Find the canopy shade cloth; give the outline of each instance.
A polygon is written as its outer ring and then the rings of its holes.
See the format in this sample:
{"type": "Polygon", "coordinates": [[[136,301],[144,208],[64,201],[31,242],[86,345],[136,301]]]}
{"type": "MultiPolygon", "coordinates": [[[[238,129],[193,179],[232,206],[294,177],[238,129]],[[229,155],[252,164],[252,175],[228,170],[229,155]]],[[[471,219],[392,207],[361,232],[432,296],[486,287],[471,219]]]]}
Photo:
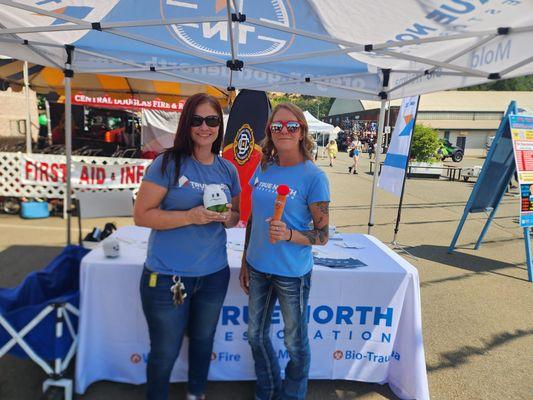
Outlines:
{"type": "Polygon", "coordinates": [[[309,132],[325,133],[329,133],[333,132],[334,128],[333,125],[324,122],[319,120],[312,115],[309,111],[304,111],[304,115],[309,128],[309,132]]]}
{"type": "Polygon", "coordinates": [[[232,0],[166,0],[156,1],[110,0],[74,1],[0,0],[0,20],[5,28],[0,30],[0,53],[38,64],[62,68],[68,60],[72,71],[119,75],[134,78],[204,84],[345,98],[372,99],[396,98],[483,83],[492,79],[509,78],[533,73],[533,1],[443,0],[373,0],[256,0],[252,1],[232,0]]]}
{"type": "MultiPolygon", "coordinates": [[[[99,96],[108,96],[114,99],[127,99],[134,98],[140,100],[150,100],[157,99],[167,102],[175,102],[199,92],[206,92],[216,97],[223,106],[227,105],[230,96],[226,91],[207,85],[162,81],[146,80],[99,74],[78,73],[73,76],[71,83],[73,94],[81,94],[93,98],[99,96]]],[[[33,64],[29,64],[28,67],[30,88],[36,92],[42,94],[55,93],[60,96],[64,96],[64,75],[61,69],[33,64]]],[[[23,61],[11,59],[0,59],[0,80],[4,81],[3,87],[8,86],[17,92],[24,88],[23,61]]]]}

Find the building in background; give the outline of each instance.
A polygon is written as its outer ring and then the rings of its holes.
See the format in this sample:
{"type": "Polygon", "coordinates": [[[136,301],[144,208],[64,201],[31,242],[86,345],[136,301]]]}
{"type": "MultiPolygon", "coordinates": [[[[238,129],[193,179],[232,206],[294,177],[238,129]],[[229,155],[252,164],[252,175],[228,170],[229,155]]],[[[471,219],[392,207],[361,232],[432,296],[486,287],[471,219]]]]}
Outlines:
{"type": "MultiPolygon", "coordinates": [[[[422,95],[417,116],[417,123],[437,129],[440,137],[448,139],[451,143],[464,149],[466,155],[479,156],[485,155],[490,138],[495,135],[501,119],[509,103],[514,99],[517,103],[519,108],[533,112],[533,91],[445,91],[422,95]]],[[[378,121],[380,102],[361,100],[346,100],[336,99],[324,121],[348,130],[355,126],[378,121]]],[[[394,125],[401,99],[390,101],[390,115],[387,115],[390,125],[394,125]]]]}

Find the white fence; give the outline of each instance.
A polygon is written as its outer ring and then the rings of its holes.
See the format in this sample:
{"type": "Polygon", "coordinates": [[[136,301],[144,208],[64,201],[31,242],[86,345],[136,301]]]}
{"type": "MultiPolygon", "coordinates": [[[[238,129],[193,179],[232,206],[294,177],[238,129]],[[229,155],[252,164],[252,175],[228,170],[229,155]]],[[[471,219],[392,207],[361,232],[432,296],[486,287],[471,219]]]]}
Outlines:
{"type": "MultiPolygon", "coordinates": [[[[66,156],[62,155],[14,153],[10,152],[0,152],[0,196],[43,198],[63,198],[65,191],[66,156]]],[[[150,164],[152,160],[125,158],[97,157],[85,156],[72,156],[71,179],[73,192],[80,189],[89,190],[114,190],[118,189],[131,190],[135,196],[137,192],[145,170],[150,164]]]]}

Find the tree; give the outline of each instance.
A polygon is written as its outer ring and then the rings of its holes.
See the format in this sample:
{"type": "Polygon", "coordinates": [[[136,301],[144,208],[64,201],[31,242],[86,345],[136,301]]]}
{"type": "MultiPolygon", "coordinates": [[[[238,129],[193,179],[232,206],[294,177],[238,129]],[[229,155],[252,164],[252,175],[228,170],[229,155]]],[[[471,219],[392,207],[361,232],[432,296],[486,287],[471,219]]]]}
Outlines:
{"type": "Polygon", "coordinates": [[[533,75],[529,75],[515,78],[500,80],[490,83],[463,88],[458,90],[473,91],[533,91],[533,75]]]}
{"type": "Polygon", "coordinates": [[[300,107],[304,111],[308,111],[316,117],[320,119],[328,115],[329,111],[334,100],[334,98],[292,94],[268,93],[273,108],[274,107],[281,102],[290,102],[300,107]]]}
{"type": "Polygon", "coordinates": [[[435,156],[440,146],[440,142],[437,130],[423,125],[415,125],[413,136],[410,156],[419,162],[435,162],[435,156]]]}

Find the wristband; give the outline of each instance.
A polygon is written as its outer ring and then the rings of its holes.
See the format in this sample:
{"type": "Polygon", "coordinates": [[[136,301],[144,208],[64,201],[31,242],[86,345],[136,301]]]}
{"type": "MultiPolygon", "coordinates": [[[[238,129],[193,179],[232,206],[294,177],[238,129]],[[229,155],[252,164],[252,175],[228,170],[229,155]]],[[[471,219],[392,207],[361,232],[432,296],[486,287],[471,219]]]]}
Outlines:
{"type": "Polygon", "coordinates": [[[290,236],[289,239],[285,240],[288,242],[290,242],[292,238],[293,232],[294,231],[290,228],[289,227],[290,232],[290,236]]]}

